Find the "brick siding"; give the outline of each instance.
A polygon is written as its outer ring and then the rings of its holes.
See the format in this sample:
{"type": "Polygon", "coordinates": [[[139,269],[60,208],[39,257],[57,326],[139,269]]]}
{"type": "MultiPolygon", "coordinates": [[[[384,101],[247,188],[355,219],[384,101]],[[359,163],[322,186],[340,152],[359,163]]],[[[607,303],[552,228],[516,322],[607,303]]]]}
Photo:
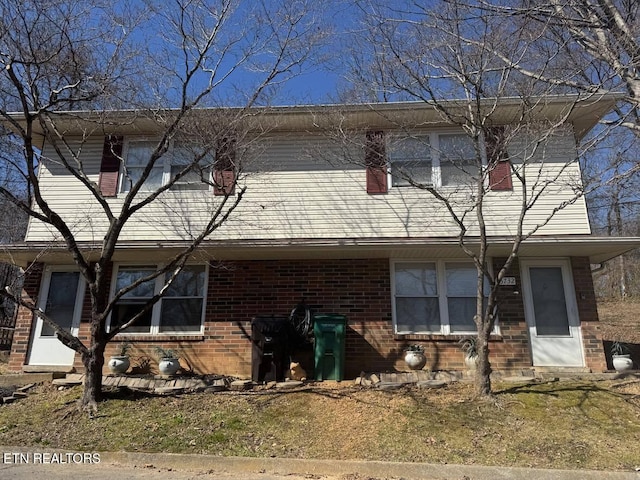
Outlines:
{"type": "MultiPolygon", "coordinates": [[[[215,373],[251,377],[251,318],[263,315],[288,315],[292,308],[303,299],[314,312],[339,314],[347,316],[345,378],[355,378],[360,372],[407,370],[403,360],[403,349],[409,343],[424,344],[428,362],[426,368],[437,370],[464,370],[464,360],[458,344],[461,336],[442,337],[431,335],[394,335],[392,323],[390,266],[388,259],[329,259],[315,260],[232,261],[210,266],[204,334],[186,337],[161,335],[153,337],[140,335],[133,337],[132,365],[139,366],[149,362],[155,373],[154,347],[179,348],[183,365],[199,373],[215,373]]],[[[508,274],[516,278],[516,286],[500,286],[498,303],[499,335],[491,337],[490,358],[494,371],[512,373],[531,366],[531,354],[523,307],[520,273],[516,263],[508,274]]],[[[605,358],[597,328],[597,314],[588,258],[573,258],[572,267],[583,331],[587,366],[596,372],[606,369],[605,358]]],[[[16,327],[16,337],[10,361],[11,370],[20,370],[26,359],[32,314],[21,308],[16,327]]],[[[35,300],[42,274],[42,264],[31,268],[25,283],[25,292],[35,300]]],[[[89,341],[89,301],[87,292],[85,298],[79,336],[84,343],[89,341]]],[[[313,352],[303,350],[297,355],[309,371],[313,363],[313,352]]],[[[108,345],[105,362],[117,347],[117,341],[108,345]]],[[[82,367],[77,354],[74,366],[80,371],[82,367]]],[[[496,268],[503,259],[494,259],[496,268]]]]}
{"type": "MultiPolygon", "coordinates": [[[[33,312],[25,307],[19,306],[17,316],[12,346],[8,366],[9,371],[16,372],[20,372],[22,368],[27,362],[32,331],[35,325],[33,312]]],[[[28,302],[37,303],[38,297],[43,275],[44,265],[41,263],[31,263],[25,270],[25,275],[22,294],[23,299],[28,302]]]]}

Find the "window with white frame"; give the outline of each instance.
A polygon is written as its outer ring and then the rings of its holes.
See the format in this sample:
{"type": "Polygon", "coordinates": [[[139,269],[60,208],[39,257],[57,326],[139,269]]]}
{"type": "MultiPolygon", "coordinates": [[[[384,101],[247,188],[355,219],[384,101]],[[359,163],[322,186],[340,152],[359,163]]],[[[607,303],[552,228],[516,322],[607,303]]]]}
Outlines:
{"type": "Polygon", "coordinates": [[[435,186],[449,186],[469,184],[470,180],[477,170],[477,156],[473,141],[470,137],[462,133],[448,133],[433,132],[424,134],[389,137],[386,148],[391,174],[391,185],[397,187],[413,185],[412,183],[435,186]]]}
{"type": "MultiPolygon", "coordinates": [[[[429,262],[395,262],[392,269],[394,294],[393,314],[396,333],[455,334],[471,334],[477,330],[473,319],[476,309],[476,296],[477,272],[474,264],[467,262],[441,261],[429,262]]],[[[485,281],[485,299],[487,285],[485,281]]]]}
{"type": "MultiPolygon", "coordinates": [[[[171,144],[169,150],[160,158],[156,161],[151,171],[142,186],[141,191],[153,191],[175,179],[177,175],[187,168],[189,169],[179,178],[174,183],[171,188],[197,190],[210,188],[207,183],[210,179],[214,155],[208,152],[194,144],[176,141],[171,144]]],[[[157,145],[157,141],[145,140],[131,140],[126,143],[125,157],[126,161],[124,174],[121,181],[120,192],[127,192],[141,178],[142,174],[150,159],[153,152],[157,145]]]]}
{"type": "MultiPolygon", "coordinates": [[[[150,334],[175,333],[201,333],[202,325],[206,287],[206,267],[202,265],[188,265],[179,273],[158,303],[122,333],[146,333],[150,334]]],[[[168,273],[153,280],[142,283],[119,299],[114,308],[111,318],[111,325],[121,325],[132,319],[144,306],[153,295],[159,293],[172,274],[168,273]]],[[[151,274],[156,270],[156,266],[136,267],[120,266],[117,270],[115,278],[114,293],[151,274]]]]}

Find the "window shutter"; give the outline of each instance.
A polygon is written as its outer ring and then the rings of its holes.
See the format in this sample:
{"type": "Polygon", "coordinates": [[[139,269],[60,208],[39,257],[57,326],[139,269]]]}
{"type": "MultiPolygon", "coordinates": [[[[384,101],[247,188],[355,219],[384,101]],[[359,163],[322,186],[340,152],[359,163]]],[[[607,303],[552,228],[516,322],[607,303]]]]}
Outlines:
{"type": "Polygon", "coordinates": [[[118,178],[120,167],[120,158],[122,157],[123,145],[123,136],[107,135],[104,140],[101,164],[99,178],[99,189],[103,196],[108,197],[117,196],[118,178]]]}
{"type": "Polygon", "coordinates": [[[214,173],[214,195],[233,195],[235,191],[236,175],[235,167],[236,147],[236,139],[225,137],[217,144],[214,173]]]}
{"type": "Polygon", "coordinates": [[[372,131],[366,133],[365,157],[367,194],[384,194],[388,192],[385,146],[385,139],[384,132],[380,131],[372,131]]]}
{"type": "Polygon", "coordinates": [[[489,171],[489,189],[495,191],[509,191],[513,190],[511,163],[509,159],[505,143],[505,127],[493,127],[488,130],[485,135],[485,139],[486,153],[489,171]]]}

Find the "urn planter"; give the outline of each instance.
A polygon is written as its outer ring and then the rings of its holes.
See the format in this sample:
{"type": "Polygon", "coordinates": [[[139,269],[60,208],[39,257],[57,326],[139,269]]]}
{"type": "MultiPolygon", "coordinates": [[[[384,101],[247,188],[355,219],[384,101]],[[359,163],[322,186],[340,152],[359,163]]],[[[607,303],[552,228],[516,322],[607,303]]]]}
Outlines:
{"type": "Polygon", "coordinates": [[[612,361],[614,369],[618,372],[625,372],[633,369],[633,362],[629,354],[621,354],[612,356],[612,361]]]}
{"type": "Polygon", "coordinates": [[[155,347],[155,351],[157,356],[158,364],[158,368],[161,375],[170,376],[175,374],[180,369],[179,356],[178,352],[174,350],[170,349],[166,349],[161,347],[155,347]]]}
{"type": "Polygon", "coordinates": [[[129,369],[130,365],[130,361],[128,356],[112,356],[108,362],[108,366],[112,374],[123,374],[129,369]]]}
{"type": "Polygon", "coordinates": [[[404,359],[407,366],[412,370],[420,370],[425,366],[426,362],[426,357],[422,351],[406,351],[404,359]]]}
{"type": "Polygon", "coordinates": [[[180,367],[179,359],[175,358],[161,358],[158,364],[158,368],[161,375],[175,375],[180,367]]]}

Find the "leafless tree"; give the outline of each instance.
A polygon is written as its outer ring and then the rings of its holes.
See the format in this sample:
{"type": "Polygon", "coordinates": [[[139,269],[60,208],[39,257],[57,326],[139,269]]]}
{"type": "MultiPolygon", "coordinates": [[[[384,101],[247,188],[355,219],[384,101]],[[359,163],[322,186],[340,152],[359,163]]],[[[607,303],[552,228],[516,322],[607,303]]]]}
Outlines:
{"type": "MultiPolygon", "coordinates": [[[[45,0],[17,2],[10,0],[0,2],[0,117],[10,136],[4,135],[15,146],[9,158],[26,187],[23,195],[1,184],[0,195],[36,222],[42,222],[55,229],[85,281],[90,299],[90,341],[81,341],[42,312],[37,313],[53,329],[60,341],[80,354],[87,375],[80,407],[92,412],[100,401],[105,347],[118,333],[135,322],[161,298],[198,246],[233,214],[246,190],[238,181],[243,175],[238,161],[220,166],[223,171],[235,169],[236,175],[211,175],[213,152],[217,149],[219,163],[231,148],[241,150],[251,107],[266,109],[277,90],[306,67],[315,49],[328,33],[306,1],[278,1],[192,0],[132,2],[45,0]],[[209,188],[222,192],[210,206],[206,220],[188,232],[183,250],[152,273],[123,287],[110,298],[108,269],[124,229],[141,209],[162,200],[164,195],[175,183],[194,178],[209,188]],[[102,242],[89,248],[77,240],[76,225],[55,208],[40,184],[41,172],[55,167],[84,188],[106,225],[102,242]],[[85,169],[83,147],[92,135],[114,134],[106,152],[130,184],[114,204],[85,169]],[[165,278],[165,284],[128,323],[107,328],[107,320],[117,301],[136,287],[158,277],[165,278]],[[156,139],[137,172],[126,170],[118,133],[143,120],[156,139]],[[173,141],[188,140],[192,146],[169,181],[152,189],[147,188],[155,167],[166,157],[173,141]],[[75,132],[73,139],[68,137],[69,128],[75,132]],[[215,107],[203,111],[198,107],[215,107]]],[[[23,307],[36,311],[35,303],[12,292],[23,307]]]]}
{"type": "MultiPolygon", "coordinates": [[[[391,165],[391,174],[406,184],[423,191],[425,202],[437,202],[448,214],[460,247],[475,265],[477,276],[476,304],[474,320],[477,330],[478,364],[475,380],[478,395],[491,395],[490,336],[494,329],[500,302],[498,295],[500,283],[514,263],[523,242],[549,224],[557,213],[580,199],[584,192],[577,168],[577,152],[569,153],[561,163],[549,161],[547,147],[556,139],[569,134],[569,119],[581,100],[580,96],[568,97],[565,107],[550,117],[543,118],[537,115],[551,101],[549,85],[523,73],[496,54],[509,37],[513,56],[524,55],[528,46],[528,30],[515,28],[497,16],[482,15],[482,10],[461,1],[450,0],[423,6],[416,2],[396,2],[390,7],[387,2],[363,1],[357,3],[362,12],[362,32],[367,32],[352,42],[357,46],[351,59],[353,88],[344,97],[370,101],[415,100],[423,102],[439,113],[437,121],[458,128],[466,137],[452,154],[441,146],[438,154],[441,159],[440,181],[428,178],[412,169],[391,165]],[[490,264],[490,250],[500,232],[507,232],[510,252],[493,268],[490,264]],[[511,208],[508,217],[496,215],[496,202],[508,202],[511,208]],[[446,174],[461,179],[456,187],[446,187],[442,178],[445,174],[443,164],[448,170],[446,174]],[[494,191],[513,179],[508,193],[494,191]],[[511,114],[504,117],[504,106],[509,106],[511,114]]],[[[429,128],[428,123],[404,123],[389,117],[380,108],[379,116],[396,131],[399,138],[419,138],[419,130],[429,128]]],[[[383,159],[383,148],[374,148],[369,163],[386,171],[388,163],[383,159]]],[[[393,139],[387,139],[387,148],[393,147],[393,139]]]]}
{"type": "Polygon", "coordinates": [[[483,11],[483,15],[494,16],[528,34],[529,43],[526,52],[511,51],[509,41],[495,47],[495,54],[507,64],[526,76],[540,80],[562,89],[591,92],[606,91],[620,91],[625,105],[617,111],[618,117],[614,120],[639,135],[640,129],[640,4],[632,0],[550,0],[546,2],[525,1],[509,3],[486,0],[477,3],[483,11]]]}

